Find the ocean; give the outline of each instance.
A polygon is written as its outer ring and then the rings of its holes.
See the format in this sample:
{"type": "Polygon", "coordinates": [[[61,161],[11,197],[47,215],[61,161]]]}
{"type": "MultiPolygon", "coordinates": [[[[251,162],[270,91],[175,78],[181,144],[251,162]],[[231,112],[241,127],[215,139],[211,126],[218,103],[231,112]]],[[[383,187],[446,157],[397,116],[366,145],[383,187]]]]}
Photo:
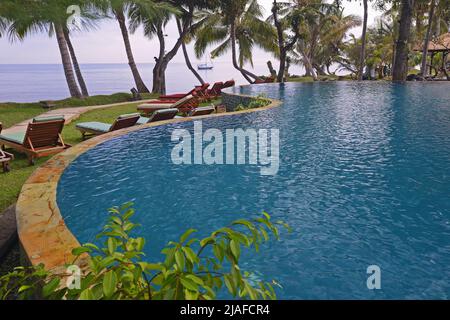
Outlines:
{"type": "MultiPolygon", "coordinates": [[[[62,66],[58,64],[42,64],[38,65],[32,64],[12,65],[0,64],[0,102],[34,102],[42,100],[56,100],[70,97],[62,66]]],[[[81,67],[90,95],[100,95],[121,92],[129,92],[135,86],[128,64],[83,64],[81,67]]],[[[185,92],[190,90],[198,81],[184,63],[170,63],[166,75],[168,93],[185,92]]],[[[211,83],[233,79],[239,84],[243,84],[247,82],[238,71],[233,68],[231,62],[220,62],[214,64],[214,70],[199,71],[204,80],[211,83]]],[[[139,64],[138,67],[143,78],[150,90],[152,85],[152,71],[154,64],[139,64]]],[[[268,75],[268,70],[265,63],[258,63],[252,72],[263,75],[268,75]]]]}

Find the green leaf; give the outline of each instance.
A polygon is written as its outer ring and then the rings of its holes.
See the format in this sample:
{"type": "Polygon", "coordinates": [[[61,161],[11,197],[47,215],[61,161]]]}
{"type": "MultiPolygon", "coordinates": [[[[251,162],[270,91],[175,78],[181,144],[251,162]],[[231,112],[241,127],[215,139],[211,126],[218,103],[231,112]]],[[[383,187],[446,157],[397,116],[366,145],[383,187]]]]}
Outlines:
{"type": "Polygon", "coordinates": [[[230,293],[234,296],[236,296],[236,290],[232,280],[231,281],[231,276],[227,275],[224,276],[224,281],[226,286],[230,293]]]}
{"type": "Polygon", "coordinates": [[[80,295],[79,300],[95,300],[95,298],[91,290],[92,289],[85,289],[80,295]]]}
{"type": "Polygon", "coordinates": [[[59,278],[55,278],[53,279],[45,285],[43,286],[42,291],[43,296],[46,297],[50,296],[58,287],[60,283],[60,279],[59,278]]]}
{"type": "Polygon", "coordinates": [[[180,270],[180,271],[184,270],[185,264],[185,257],[182,251],[177,250],[175,253],[175,259],[176,263],[180,270]]]}
{"type": "Polygon", "coordinates": [[[194,229],[190,229],[184,233],[180,238],[180,243],[184,243],[192,233],[196,232],[198,231],[194,229]]]}
{"type": "Polygon", "coordinates": [[[220,262],[224,262],[223,261],[225,254],[223,249],[219,244],[218,246],[217,244],[213,246],[213,251],[215,255],[220,262]]]}
{"type": "Polygon", "coordinates": [[[234,240],[231,240],[230,244],[230,248],[234,257],[237,259],[235,260],[239,260],[240,254],[240,246],[238,242],[234,240]]]}
{"type": "Polygon", "coordinates": [[[197,255],[191,248],[187,247],[183,247],[182,249],[186,256],[189,261],[194,264],[194,263],[198,263],[199,259],[197,255]]]}
{"type": "Polygon", "coordinates": [[[106,298],[110,298],[116,291],[117,280],[117,276],[114,271],[109,271],[104,275],[103,282],[103,292],[106,298]]]}
{"type": "Polygon", "coordinates": [[[32,286],[28,285],[23,285],[19,288],[18,292],[19,294],[24,292],[25,291],[26,291],[32,288],[32,286]]]}
{"type": "Polygon", "coordinates": [[[188,275],[185,277],[191,280],[197,284],[199,285],[203,285],[204,283],[202,279],[192,274],[188,275]]]}
{"type": "Polygon", "coordinates": [[[112,254],[116,251],[117,245],[116,239],[112,238],[108,238],[107,244],[109,253],[112,254]]]}
{"type": "Polygon", "coordinates": [[[180,281],[183,286],[184,287],[189,290],[192,291],[197,292],[198,290],[198,285],[193,281],[187,278],[181,278],[180,281]]]}
{"type": "Polygon", "coordinates": [[[84,247],[78,247],[80,248],[76,248],[72,250],[72,254],[75,256],[79,256],[83,254],[84,253],[90,253],[92,249],[84,247]]]}

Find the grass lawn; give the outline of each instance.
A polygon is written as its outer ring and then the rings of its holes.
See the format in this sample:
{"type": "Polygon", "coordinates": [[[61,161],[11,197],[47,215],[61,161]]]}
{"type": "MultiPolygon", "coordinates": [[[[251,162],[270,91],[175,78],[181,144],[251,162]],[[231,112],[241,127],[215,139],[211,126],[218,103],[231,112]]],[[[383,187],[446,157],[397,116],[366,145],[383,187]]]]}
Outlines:
{"type": "MultiPolygon", "coordinates": [[[[8,150],[16,155],[16,159],[11,162],[11,172],[4,174],[0,171],[0,214],[8,207],[16,201],[22,187],[22,186],[31,174],[37,167],[50,158],[41,158],[36,160],[36,166],[29,166],[28,161],[25,155],[8,150]]],[[[84,114],[78,119],[65,127],[63,133],[63,138],[66,143],[73,145],[80,143],[82,140],[80,132],[75,129],[76,124],[82,122],[96,121],[108,123],[113,123],[118,116],[123,114],[134,113],[136,112],[136,106],[140,103],[130,103],[130,104],[94,110],[88,112],[84,114]]],[[[214,104],[217,104],[221,101],[213,101],[214,104]]],[[[212,103],[205,103],[201,105],[209,105],[212,103]]],[[[23,120],[15,120],[16,123],[23,120]]]]}
{"type": "MultiPolygon", "coordinates": [[[[47,111],[40,103],[0,103],[0,122],[2,122],[5,129],[17,123],[37,116],[47,111]]],[[[120,103],[130,101],[132,97],[131,94],[125,93],[119,93],[111,95],[103,95],[93,96],[83,99],[70,98],[62,100],[55,101],[55,109],[59,108],[78,107],[87,106],[104,105],[116,103],[120,103]]],[[[145,99],[149,99],[153,97],[149,93],[142,96],[145,99]]]]}

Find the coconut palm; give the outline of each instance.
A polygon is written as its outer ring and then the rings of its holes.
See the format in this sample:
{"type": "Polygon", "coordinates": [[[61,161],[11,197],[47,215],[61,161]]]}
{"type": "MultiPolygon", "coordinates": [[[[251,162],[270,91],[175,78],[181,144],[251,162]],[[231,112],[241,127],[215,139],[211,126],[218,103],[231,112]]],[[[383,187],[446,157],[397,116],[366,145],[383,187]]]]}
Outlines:
{"type": "Polygon", "coordinates": [[[118,22],[121,32],[130,69],[132,73],[137,90],[141,93],[148,93],[149,91],[142,78],[135,61],[133,52],[129,36],[129,33],[127,23],[127,16],[131,10],[135,12],[138,10],[145,11],[147,16],[150,17],[157,18],[160,13],[168,9],[167,4],[150,1],[137,0],[133,1],[121,0],[110,0],[103,3],[99,6],[102,11],[107,13],[111,13],[118,22]]]}
{"type": "Polygon", "coordinates": [[[245,63],[249,63],[253,66],[252,51],[254,44],[274,54],[277,50],[275,41],[276,37],[275,29],[270,24],[263,20],[263,9],[256,0],[238,0],[234,1],[225,1],[221,2],[216,10],[212,11],[205,11],[199,15],[200,22],[196,33],[195,52],[198,58],[204,55],[208,46],[219,44],[210,54],[214,58],[224,54],[231,49],[233,67],[238,70],[247,81],[251,83],[259,77],[244,68],[245,63]],[[240,50],[237,53],[237,44],[240,50]]]}
{"type": "Polygon", "coordinates": [[[277,82],[284,82],[289,64],[289,53],[295,46],[299,38],[299,34],[298,30],[299,26],[299,20],[303,18],[303,12],[306,8],[300,5],[295,1],[291,0],[285,2],[273,0],[271,12],[272,13],[267,20],[268,22],[273,24],[276,28],[278,49],[277,53],[280,63],[277,75],[277,82]]]}
{"type": "Polygon", "coordinates": [[[414,11],[414,0],[401,0],[401,7],[399,23],[399,30],[396,45],[394,62],[393,71],[393,81],[405,81],[408,73],[408,64],[409,44],[411,33],[412,20],[414,11]]]}
{"type": "Polygon", "coordinates": [[[14,9],[10,16],[11,24],[7,30],[11,39],[17,39],[22,40],[27,36],[34,33],[46,32],[51,36],[55,35],[58,45],[62,63],[69,90],[72,97],[82,98],[83,96],[78,85],[66,36],[67,20],[69,16],[67,13],[67,8],[73,5],[77,5],[81,8],[85,8],[84,15],[80,17],[80,22],[83,26],[95,16],[88,11],[89,5],[88,1],[80,0],[43,0],[38,2],[19,0],[14,1],[14,9]]]}
{"type": "Polygon", "coordinates": [[[368,11],[368,0],[362,0],[363,4],[364,11],[363,16],[363,27],[361,39],[360,61],[359,65],[358,74],[358,79],[360,82],[363,78],[363,74],[365,63],[366,53],[367,31],[368,11]]]}
{"type": "Polygon", "coordinates": [[[159,53],[157,57],[154,57],[155,61],[155,65],[153,69],[153,83],[152,92],[162,94],[166,93],[166,80],[165,75],[168,65],[176,55],[190,33],[192,29],[192,25],[194,17],[196,11],[207,8],[211,8],[215,3],[214,1],[204,0],[168,0],[163,2],[167,5],[165,10],[161,10],[157,16],[148,11],[144,6],[134,6],[130,10],[130,31],[135,32],[139,26],[143,26],[144,34],[151,39],[155,37],[159,43],[159,53]],[[171,18],[178,19],[179,27],[178,33],[178,38],[174,45],[168,51],[166,47],[166,28],[171,18]]]}
{"type": "Polygon", "coordinates": [[[421,69],[421,73],[423,77],[427,76],[427,63],[428,47],[432,31],[432,27],[434,16],[435,9],[436,5],[436,1],[435,0],[431,0],[428,17],[428,24],[424,39],[423,49],[422,54],[421,69]]]}
{"type": "Polygon", "coordinates": [[[321,0],[310,0],[306,5],[303,1],[303,9],[298,11],[301,16],[298,31],[299,35],[299,39],[292,53],[293,61],[304,66],[307,76],[311,76],[316,80],[318,75],[325,75],[325,69],[329,72],[331,65],[339,61],[344,40],[348,31],[361,23],[360,18],[353,15],[344,15],[343,8],[335,4],[328,4],[321,0]]]}

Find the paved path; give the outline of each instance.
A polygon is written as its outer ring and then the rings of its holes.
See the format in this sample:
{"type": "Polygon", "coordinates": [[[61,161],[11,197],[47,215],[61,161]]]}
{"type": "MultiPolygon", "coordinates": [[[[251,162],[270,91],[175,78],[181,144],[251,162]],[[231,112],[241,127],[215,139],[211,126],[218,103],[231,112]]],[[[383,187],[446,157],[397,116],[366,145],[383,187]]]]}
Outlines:
{"type": "MultiPolygon", "coordinates": [[[[135,102],[124,102],[120,103],[104,105],[94,106],[78,107],[54,109],[39,115],[39,117],[54,116],[64,116],[66,125],[79,118],[82,114],[92,110],[112,107],[130,104],[135,102]]],[[[8,129],[3,129],[2,133],[9,133],[22,132],[26,131],[27,126],[33,119],[29,119],[16,124],[8,129]]],[[[147,102],[147,100],[143,100],[135,103],[143,103],[147,102]]]]}

